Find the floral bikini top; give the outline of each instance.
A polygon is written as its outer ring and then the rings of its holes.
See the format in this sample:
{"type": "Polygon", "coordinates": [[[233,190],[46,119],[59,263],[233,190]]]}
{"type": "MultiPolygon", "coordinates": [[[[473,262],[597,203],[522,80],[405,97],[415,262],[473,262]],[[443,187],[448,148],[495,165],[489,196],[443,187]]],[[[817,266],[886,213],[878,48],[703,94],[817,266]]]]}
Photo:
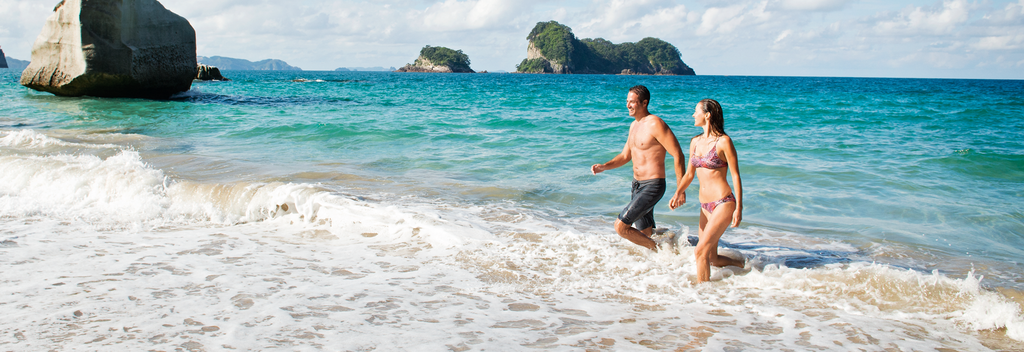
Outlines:
{"type": "Polygon", "coordinates": [[[691,156],[691,164],[698,168],[702,168],[715,169],[725,167],[729,164],[726,161],[718,157],[716,146],[717,146],[718,139],[716,139],[711,148],[704,156],[691,156]]]}

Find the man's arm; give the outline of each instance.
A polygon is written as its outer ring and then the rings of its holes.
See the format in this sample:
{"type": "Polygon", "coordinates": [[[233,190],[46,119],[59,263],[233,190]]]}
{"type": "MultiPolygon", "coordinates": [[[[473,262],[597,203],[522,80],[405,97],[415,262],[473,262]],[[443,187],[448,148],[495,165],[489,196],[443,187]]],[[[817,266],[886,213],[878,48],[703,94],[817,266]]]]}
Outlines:
{"type": "Polygon", "coordinates": [[[675,193],[669,203],[670,208],[673,209],[685,203],[685,187],[681,187],[684,185],[683,178],[685,174],[685,157],[681,150],[678,140],[667,124],[663,120],[659,118],[653,131],[653,135],[672,157],[677,181],[677,188],[675,193]]]}
{"type": "MultiPolygon", "coordinates": [[[[629,137],[626,142],[621,153],[616,156],[609,161],[603,164],[596,164],[592,165],[591,170],[594,175],[601,172],[617,168],[622,166],[631,161],[631,152],[629,146],[629,137]]],[[[632,123],[630,129],[632,131],[632,123]]]]}
{"type": "Polygon", "coordinates": [[[591,170],[594,175],[598,173],[620,167],[631,161],[631,154],[630,150],[628,146],[629,142],[627,141],[622,152],[613,158],[609,161],[603,164],[593,164],[591,170]]]}

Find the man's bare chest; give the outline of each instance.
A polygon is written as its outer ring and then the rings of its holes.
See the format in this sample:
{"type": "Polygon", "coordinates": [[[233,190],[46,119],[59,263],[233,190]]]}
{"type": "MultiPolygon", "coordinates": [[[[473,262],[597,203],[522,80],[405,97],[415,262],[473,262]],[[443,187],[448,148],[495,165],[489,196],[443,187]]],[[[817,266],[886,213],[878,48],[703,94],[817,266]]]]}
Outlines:
{"type": "Polygon", "coordinates": [[[637,131],[632,131],[629,140],[631,149],[643,151],[662,148],[661,144],[657,140],[653,135],[641,129],[637,131]]]}

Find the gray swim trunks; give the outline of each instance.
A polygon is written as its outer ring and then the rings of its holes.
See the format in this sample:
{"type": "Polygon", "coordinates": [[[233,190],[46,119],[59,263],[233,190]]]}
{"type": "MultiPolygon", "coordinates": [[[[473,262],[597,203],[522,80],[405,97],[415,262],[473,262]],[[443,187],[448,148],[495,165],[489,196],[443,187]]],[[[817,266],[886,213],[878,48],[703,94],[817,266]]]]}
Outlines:
{"type": "Polygon", "coordinates": [[[641,181],[633,180],[631,190],[631,200],[618,216],[618,219],[624,223],[631,225],[640,230],[655,227],[654,214],[653,210],[655,206],[665,194],[667,184],[665,178],[658,178],[641,181]]]}

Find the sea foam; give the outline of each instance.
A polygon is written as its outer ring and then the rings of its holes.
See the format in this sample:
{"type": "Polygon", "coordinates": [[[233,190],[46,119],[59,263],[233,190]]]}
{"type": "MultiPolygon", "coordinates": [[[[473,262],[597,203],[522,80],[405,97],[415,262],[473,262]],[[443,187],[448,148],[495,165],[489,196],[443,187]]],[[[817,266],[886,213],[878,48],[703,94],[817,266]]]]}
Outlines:
{"type": "Polygon", "coordinates": [[[955,279],[938,272],[922,272],[862,261],[819,263],[800,268],[788,267],[785,259],[800,254],[853,252],[850,246],[818,242],[799,249],[797,239],[776,247],[748,245],[771,230],[753,228],[730,230],[736,246],[722,250],[748,257],[746,268],[713,268],[713,283],[694,284],[695,265],[688,226],[667,229],[662,250],[652,254],[617,237],[606,220],[562,217],[510,203],[461,204],[401,195],[363,194],[332,184],[241,181],[214,184],[172,177],[148,165],[138,151],[118,145],[97,148],[28,131],[5,134],[0,152],[0,221],[7,230],[0,253],[3,266],[0,312],[7,318],[0,346],[35,349],[66,349],[82,346],[110,349],[236,348],[241,349],[466,349],[515,350],[526,346],[565,350],[614,346],[618,350],[794,346],[826,350],[899,348],[904,349],[986,349],[972,331],[1003,330],[1008,338],[1024,341],[1020,306],[1003,296],[983,288],[980,274],[955,279]]]}

